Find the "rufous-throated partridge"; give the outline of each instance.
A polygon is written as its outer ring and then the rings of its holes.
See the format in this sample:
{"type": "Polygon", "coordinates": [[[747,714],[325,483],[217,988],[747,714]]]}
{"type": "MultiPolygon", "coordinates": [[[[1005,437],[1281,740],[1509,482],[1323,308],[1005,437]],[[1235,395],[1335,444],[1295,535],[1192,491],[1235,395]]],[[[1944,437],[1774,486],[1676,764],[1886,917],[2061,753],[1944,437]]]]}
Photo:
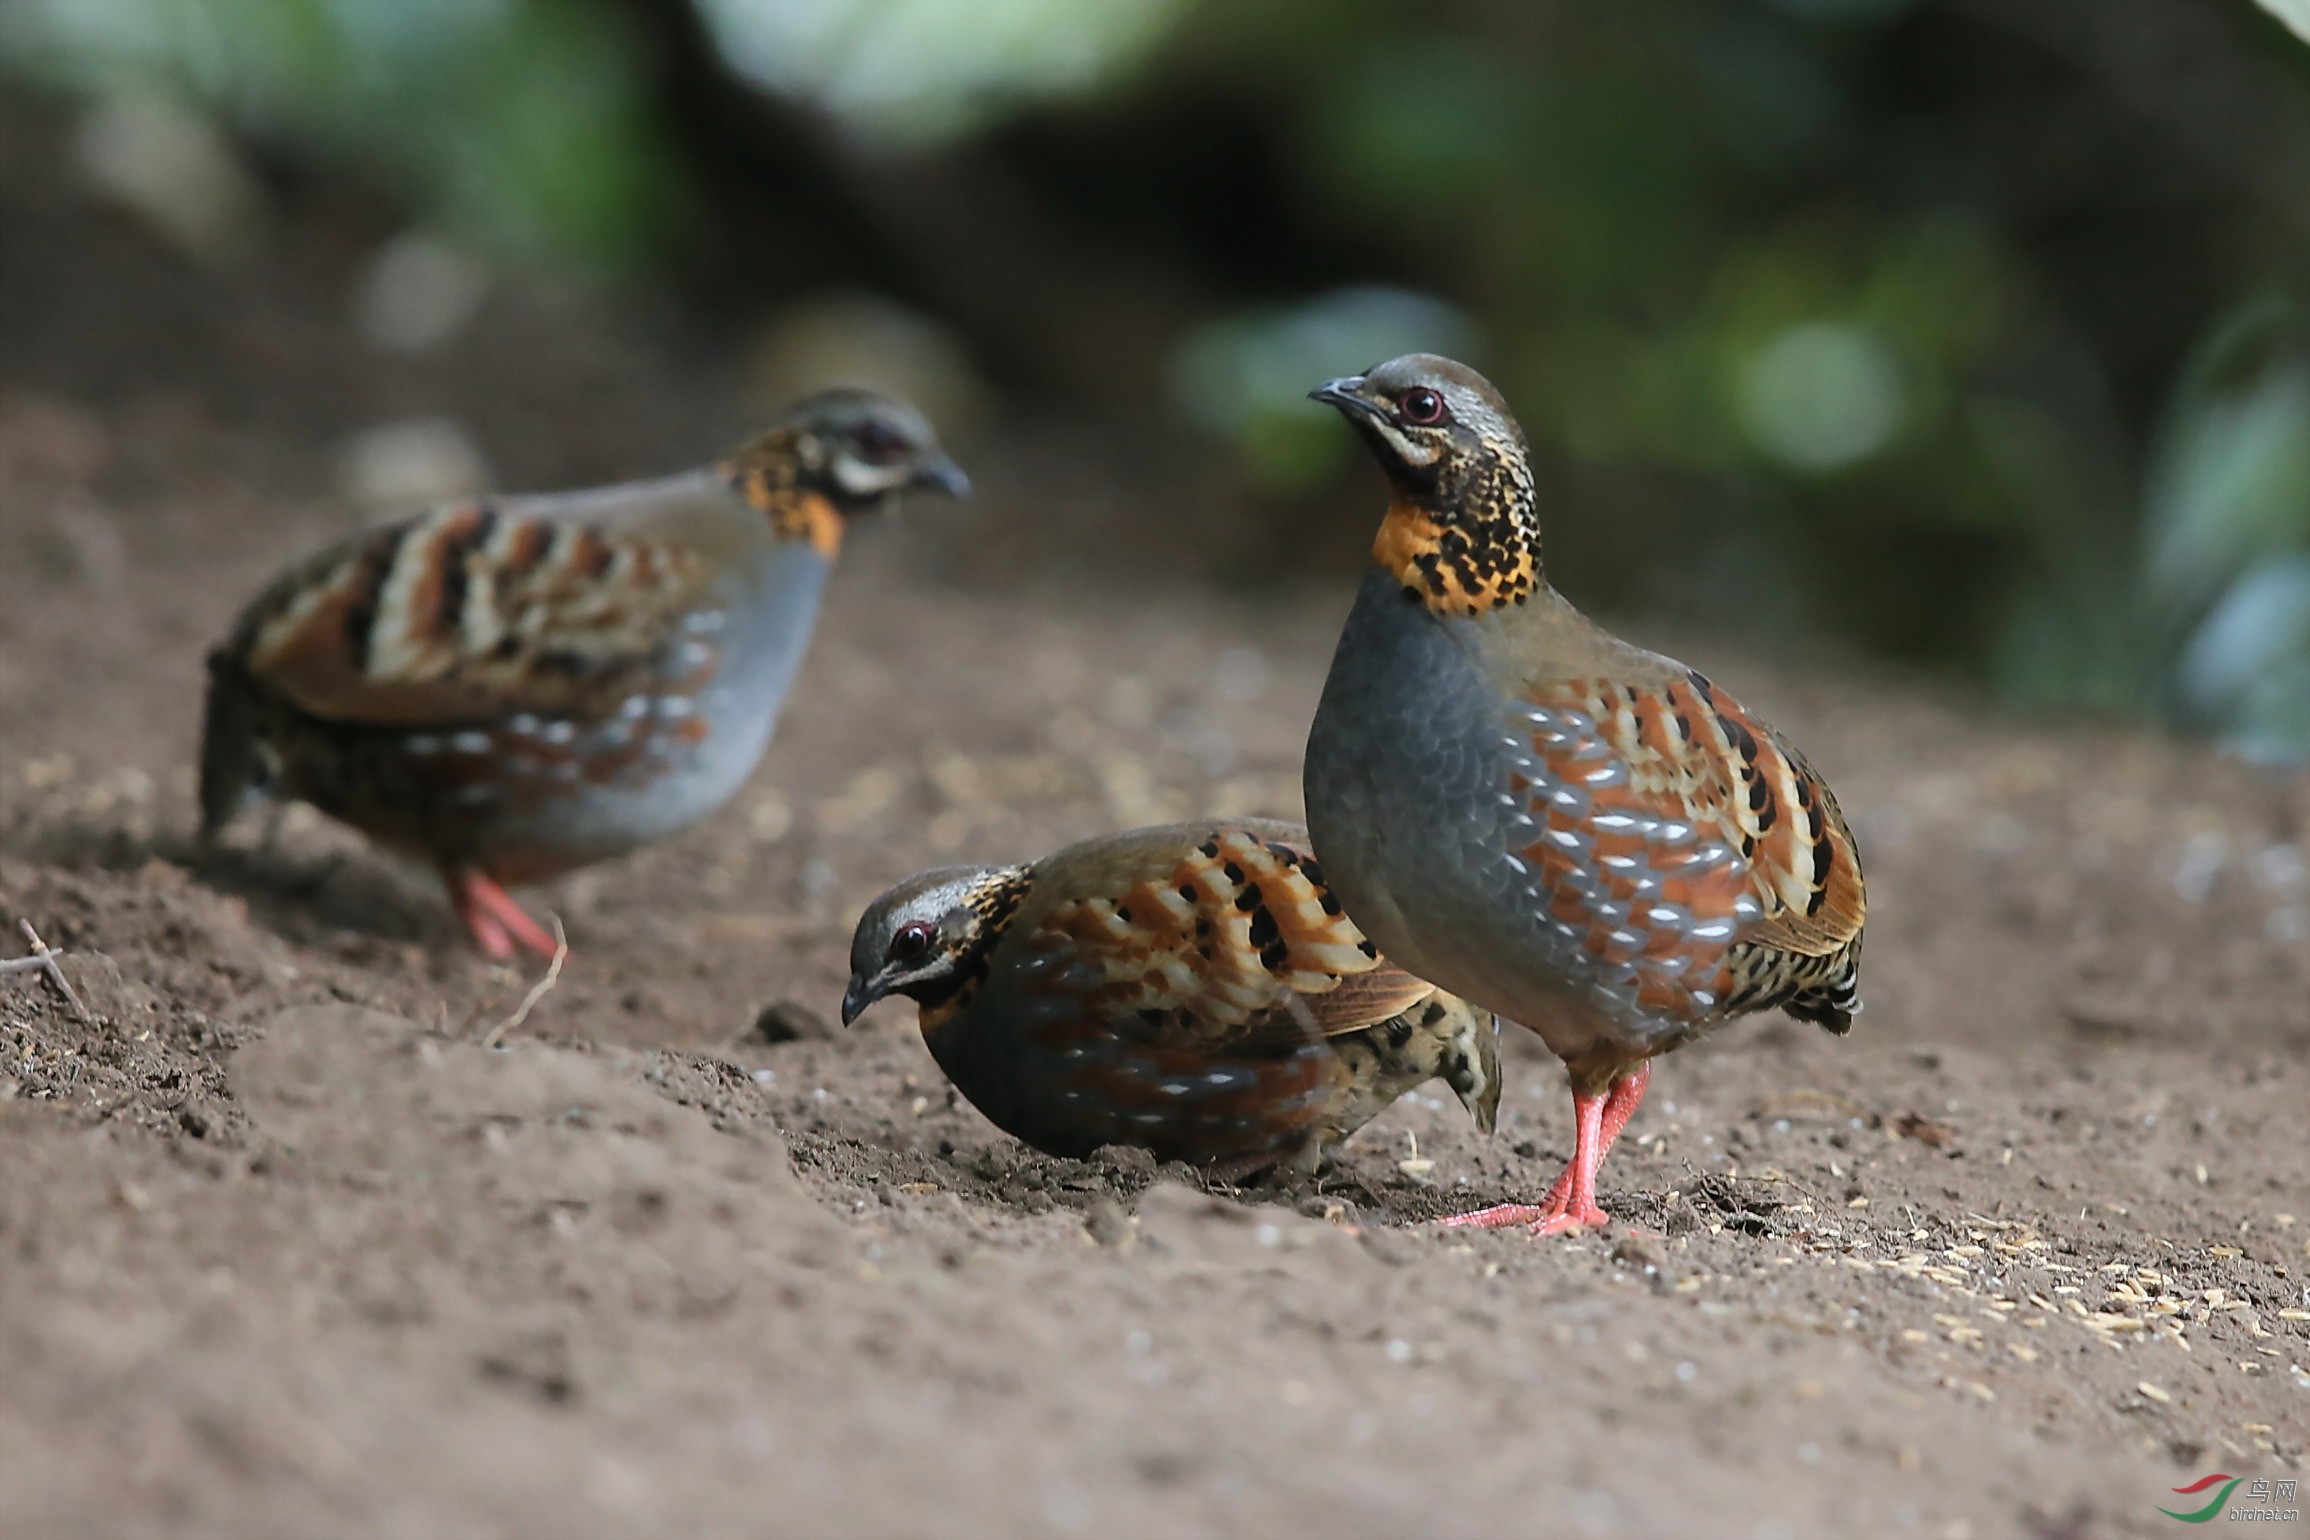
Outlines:
{"type": "Polygon", "coordinates": [[[1495,1021],[1381,959],[1332,895],[1298,825],[1235,819],[1140,829],[1075,844],[1028,866],[946,868],[917,874],[876,899],[857,923],[844,1023],[889,993],[913,998],[928,1049],[962,1094],[999,1127],[1047,1153],[1080,1158],[1103,1144],[1135,1145],[1233,1177],[1272,1167],[1311,1173],[1330,1149],[1419,1083],[1442,1077],[1488,1132],[1500,1091],[1495,1021]]]}
{"type": "Polygon", "coordinates": [[[610,488],[459,503],[355,537],[291,569],[254,600],[211,660],[201,765],[203,834],[211,838],[257,793],[307,802],[387,847],[438,869],[460,918],[485,954],[507,958],[517,943],[550,955],[556,942],[503,891],[619,854],[687,827],[728,800],[757,765],[802,660],[847,518],[921,486],[963,496],[969,484],[910,404],[863,390],[834,390],[804,399],[729,460],[688,474],[610,488]]]}
{"type": "Polygon", "coordinates": [[[1543,577],[1534,479],[1525,439],[1498,392],[1472,369],[1439,357],[1411,354],[1311,393],[1340,412],[1377,456],[1394,493],[1312,723],[1303,778],[1313,846],[1350,918],[1398,965],[1538,1033],[1568,1068],[1576,1116],[1575,1149],[1566,1170],[1539,1206],[1503,1205],[1456,1221],[1558,1232],[1607,1222],[1594,1194],[1597,1167],[1643,1096],[1653,1059],[1739,1016],[1776,1007],[1842,1035],[1860,1006],[1856,989],[1866,897],[1854,841],[1826,784],[1774,730],[1695,670],[1617,639],[1576,611],[1543,577]]]}

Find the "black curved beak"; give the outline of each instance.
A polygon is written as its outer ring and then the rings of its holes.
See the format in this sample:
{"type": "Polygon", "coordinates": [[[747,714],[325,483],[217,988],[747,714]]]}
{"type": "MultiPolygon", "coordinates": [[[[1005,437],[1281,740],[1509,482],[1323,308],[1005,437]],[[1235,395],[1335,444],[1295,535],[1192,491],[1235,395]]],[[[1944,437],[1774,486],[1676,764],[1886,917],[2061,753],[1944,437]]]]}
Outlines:
{"type": "Polygon", "coordinates": [[[1387,410],[1363,394],[1367,381],[1365,376],[1356,375],[1337,378],[1326,382],[1309,392],[1309,399],[1332,405],[1344,414],[1358,412],[1375,417],[1384,416],[1387,410]]]}
{"type": "Polygon", "coordinates": [[[943,453],[935,453],[924,460],[912,479],[912,485],[941,492],[957,500],[968,499],[972,489],[970,479],[955,462],[943,453]]]}
{"type": "Polygon", "coordinates": [[[843,998],[840,1015],[843,1026],[848,1027],[868,1008],[887,994],[889,985],[882,976],[852,975],[843,998]]]}

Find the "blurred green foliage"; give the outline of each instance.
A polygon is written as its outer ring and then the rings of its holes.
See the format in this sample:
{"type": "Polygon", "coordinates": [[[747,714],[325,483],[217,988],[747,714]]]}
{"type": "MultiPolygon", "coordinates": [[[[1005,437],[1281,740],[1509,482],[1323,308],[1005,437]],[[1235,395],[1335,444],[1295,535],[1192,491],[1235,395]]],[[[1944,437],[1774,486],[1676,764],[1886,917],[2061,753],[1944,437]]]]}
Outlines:
{"type": "Polygon", "coordinates": [[[762,85],[809,103],[867,141],[885,149],[949,139],[996,122],[1010,110],[1044,97],[1079,95],[1097,88],[1109,68],[1139,55],[1161,38],[1181,8],[1175,0],[882,0],[696,0],[730,66],[762,85]]]}
{"type": "Polygon", "coordinates": [[[2151,664],[2174,660],[2158,680],[2168,706],[2184,720],[2210,729],[2248,756],[2272,761],[2310,759],[2310,351],[2297,314],[2280,301],[2259,299],[2226,319],[2199,350],[2178,385],[2157,441],[2146,487],[2144,562],[2139,614],[2149,629],[2151,664]]]}
{"type": "MultiPolygon", "coordinates": [[[[2292,300],[2309,274],[2310,52],[2263,14],[2218,0],[1741,0],[1657,5],[1578,0],[13,0],[0,10],[0,56],[19,70],[100,94],[168,92],[256,138],[381,178],[423,221],[504,259],[643,269],[696,208],[697,104],[659,78],[659,50],[686,25],[712,41],[730,77],[826,132],[814,175],[866,189],[834,203],[935,269],[1030,286],[931,222],[894,221],[877,166],[913,163],[1032,204],[1060,231],[1146,205],[1108,278],[1197,299],[1144,346],[1179,418],[1233,445],[1259,497],[1325,496],[1352,463],[1346,436],[1301,398],[1310,383],[1416,346],[1468,356],[1506,388],[1554,474],[1551,558],[1580,598],[1843,637],[1883,653],[1970,670],[2017,704],[2155,713],[2268,759],[2310,758],[2310,345],[2292,300]],[[1087,183],[1036,182],[1059,148],[1104,132],[1087,183]],[[1242,173],[1238,204],[1181,191],[1242,173]],[[2186,92],[2160,73],[2166,55],[2192,61],[2186,92]]],[[[967,278],[923,290],[968,319],[967,278]]]]}
{"type": "MultiPolygon", "coordinates": [[[[1331,201],[1464,308],[1487,370],[1508,390],[1533,438],[1586,497],[1551,514],[1577,592],[1782,629],[1836,632],[1883,651],[1975,670],[2015,704],[2158,713],[2262,758],[2310,759],[2310,373],[2288,307],[2260,290],[2310,270],[2285,212],[2238,198],[2205,136],[2185,147],[2137,142],[2124,79],[2073,78],[2105,57],[2097,26],[2153,52],[2162,26],[2216,75],[2223,124],[2252,131],[2228,150],[2274,160],[2310,92],[2310,54],[2244,7],[2011,5],[2009,14],[1903,0],[1769,0],[1705,6],[1364,6],[1313,46],[1288,7],[1248,7],[1228,18],[1229,44],[1299,78],[1281,96],[1298,164],[1331,201]],[[2118,247],[2067,265],[2042,230],[2099,199],[2118,247]],[[1908,58],[1970,29],[1981,57],[1948,68],[1965,94],[1903,77],[1908,58]],[[2176,327],[2174,290],[2210,266],[2218,272],[2176,327]],[[2209,222],[2190,178],[2231,203],[2209,222]]],[[[1308,378],[1367,361],[1311,352],[1274,376],[1308,378]]],[[[1250,412],[1240,419],[1251,453],[1270,431],[1250,412]]]]}
{"type": "Polygon", "coordinates": [[[120,95],[163,94],[197,101],[246,134],[303,145],[310,156],[373,176],[433,218],[511,257],[617,268],[640,257],[671,207],[680,172],[655,133],[628,35],[613,12],[584,0],[11,0],[0,8],[0,54],[17,69],[68,87],[120,95]]]}

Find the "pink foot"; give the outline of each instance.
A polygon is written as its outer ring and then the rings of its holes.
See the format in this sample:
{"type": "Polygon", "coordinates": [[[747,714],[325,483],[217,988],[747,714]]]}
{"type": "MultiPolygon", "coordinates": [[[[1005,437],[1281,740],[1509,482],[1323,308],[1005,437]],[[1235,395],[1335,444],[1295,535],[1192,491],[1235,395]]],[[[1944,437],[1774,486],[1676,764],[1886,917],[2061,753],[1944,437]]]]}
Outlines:
{"type": "Polygon", "coordinates": [[[452,904],[479,949],[492,960],[503,961],[512,958],[517,943],[543,957],[552,958],[559,948],[553,936],[537,924],[496,882],[474,871],[444,872],[452,904]]]}
{"type": "Polygon", "coordinates": [[[1438,1219],[1433,1222],[1440,1227],[1459,1227],[1487,1229],[1536,1224],[1556,1218],[1560,1212],[1541,1205],[1502,1204],[1488,1208],[1438,1219]]]}
{"type": "Polygon", "coordinates": [[[515,945],[505,929],[492,918],[484,914],[475,913],[465,917],[465,923],[476,945],[488,959],[499,962],[510,960],[515,952],[515,945]]]}
{"type": "Polygon", "coordinates": [[[1540,1237],[1606,1227],[1611,1221],[1595,1200],[1595,1179],[1602,1160],[1627,1124],[1647,1090],[1652,1066],[1647,1060],[1628,1076],[1612,1084],[1605,1095],[1575,1091],[1576,1141],[1572,1158],[1540,1205],[1504,1204],[1436,1221],[1446,1227],[1499,1228],[1521,1224],[1540,1237]]]}

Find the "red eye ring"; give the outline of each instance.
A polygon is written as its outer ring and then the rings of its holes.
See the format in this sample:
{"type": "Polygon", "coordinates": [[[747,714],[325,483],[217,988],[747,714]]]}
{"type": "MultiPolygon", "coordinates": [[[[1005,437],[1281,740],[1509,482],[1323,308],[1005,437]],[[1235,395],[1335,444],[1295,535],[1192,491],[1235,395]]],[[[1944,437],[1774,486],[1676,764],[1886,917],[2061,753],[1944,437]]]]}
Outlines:
{"type": "Polygon", "coordinates": [[[1447,420],[1448,412],[1441,394],[1427,387],[1413,387],[1400,397],[1397,404],[1399,414],[1406,423],[1417,426],[1436,426],[1447,420]]]}
{"type": "Polygon", "coordinates": [[[893,960],[904,962],[918,961],[929,953],[936,936],[936,928],[928,922],[914,921],[900,927],[891,940],[889,954],[893,960]]]}

